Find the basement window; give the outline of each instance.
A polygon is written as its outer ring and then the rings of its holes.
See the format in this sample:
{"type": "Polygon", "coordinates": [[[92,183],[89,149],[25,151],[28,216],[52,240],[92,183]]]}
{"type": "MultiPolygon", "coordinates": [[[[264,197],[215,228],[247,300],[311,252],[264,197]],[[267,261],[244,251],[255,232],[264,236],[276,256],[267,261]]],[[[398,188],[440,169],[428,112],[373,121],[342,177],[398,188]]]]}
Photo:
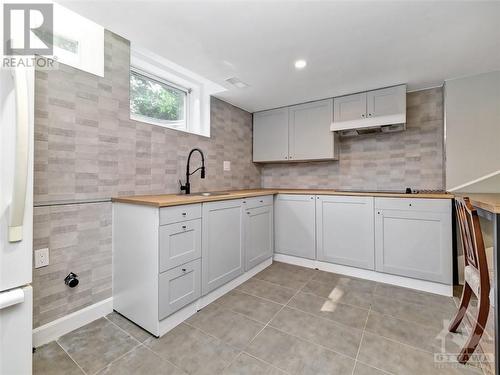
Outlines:
{"type": "Polygon", "coordinates": [[[132,46],[131,51],[130,84],[130,119],[207,137],[210,137],[210,109],[211,95],[224,91],[225,88],[191,71],[147,50],[132,46]]]}
{"type": "Polygon", "coordinates": [[[137,69],[132,68],[130,74],[130,102],[131,118],[137,121],[145,122],[178,130],[188,131],[188,108],[190,89],[176,85],[153,75],[142,72],[137,69]]]}

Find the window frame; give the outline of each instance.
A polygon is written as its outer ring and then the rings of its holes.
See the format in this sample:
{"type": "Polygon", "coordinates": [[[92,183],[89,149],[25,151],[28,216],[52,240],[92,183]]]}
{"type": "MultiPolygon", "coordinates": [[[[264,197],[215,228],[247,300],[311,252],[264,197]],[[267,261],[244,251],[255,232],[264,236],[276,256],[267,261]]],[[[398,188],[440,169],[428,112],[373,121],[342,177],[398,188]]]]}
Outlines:
{"type": "Polygon", "coordinates": [[[182,86],[158,76],[131,65],[129,71],[129,83],[130,85],[131,76],[134,74],[144,77],[161,85],[169,87],[182,92],[185,94],[184,107],[184,128],[177,128],[166,123],[154,118],[132,112],[131,107],[131,89],[129,90],[130,94],[130,119],[140,122],[147,123],[179,131],[190,132],[190,95],[193,89],[182,86]]]}
{"type": "MultiPolygon", "coordinates": [[[[210,138],[211,106],[211,97],[228,89],[175,63],[146,49],[136,46],[132,44],[130,51],[130,64],[128,68],[134,68],[147,76],[151,76],[154,80],[165,81],[167,85],[175,87],[188,88],[190,91],[188,96],[187,111],[187,129],[177,129],[165,126],[165,124],[159,123],[146,122],[142,119],[135,120],[141,122],[153,125],[164,127],[171,130],[184,132],[190,134],[203,137],[210,138]]],[[[131,115],[131,111],[129,111],[129,116],[133,122],[134,120],[131,115]]],[[[130,87],[130,76],[129,78],[129,89],[130,87]]]]}

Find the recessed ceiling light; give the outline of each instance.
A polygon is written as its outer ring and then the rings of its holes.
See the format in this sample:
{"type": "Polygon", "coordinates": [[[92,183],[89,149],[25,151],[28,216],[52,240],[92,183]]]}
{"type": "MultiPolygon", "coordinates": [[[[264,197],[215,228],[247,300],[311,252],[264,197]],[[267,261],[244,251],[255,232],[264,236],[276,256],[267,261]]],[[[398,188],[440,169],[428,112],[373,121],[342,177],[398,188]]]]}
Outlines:
{"type": "Polygon", "coordinates": [[[295,63],[294,64],[296,69],[302,69],[306,67],[307,63],[305,60],[300,59],[300,60],[295,61],[295,63]]]}

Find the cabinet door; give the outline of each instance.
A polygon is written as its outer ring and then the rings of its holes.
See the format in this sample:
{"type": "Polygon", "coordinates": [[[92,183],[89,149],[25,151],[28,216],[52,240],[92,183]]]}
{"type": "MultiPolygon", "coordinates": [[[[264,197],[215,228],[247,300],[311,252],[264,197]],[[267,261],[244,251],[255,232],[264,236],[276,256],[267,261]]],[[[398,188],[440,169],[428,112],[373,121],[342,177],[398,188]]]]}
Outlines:
{"type": "Polygon", "coordinates": [[[342,122],[347,121],[358,120],[366,118],[366,114],[367,110],[366,105],[366,93],[361,93],[357,94],[350,95],[334,98],[334,122],[342,122]]]}
{"type": "Polygon", "coordinates": [[[184,264],[159,275],[159,318],[160,320],[199,298],[201,294],[201,260],[198,259],[191,262],[184,264]]]}
{"type": "Polygon", "coordinates": [[[300,105],[293,106],[289,108],[289,159],[294,160],[309,160],[334,159],[338,157],[337,147],[334,142],[334,134],[330,129],[333,118],[333,99],[329,99],[300,105]]]}
{"type": "Polygon", "coordinates": [[[275,203],[275,252],[283,254],[312,259],[316,259],[315,244],[315,200],[313,195],[291,195],[281,194],[277,196],[275,203]]]}
{"type": "Polygon", "coordinates": [[[399,86],[391,87],[367,92],[367,117],[376,117],[405,114],[406,108],[406,85],[401,85],[399,86]]]}
{"type": "Polygon", "coordinates": [[[288,160],[288,123],[289,119],[288,108],[282,108],[273,110],[255,113],[253,116],[253,162],[276,161],[283,161],[288,160]]]}
{"type": "Polygon", "coordinates": [[[449,284],[452,282],[452,249],[451,212],[447,213],[410,210],[388,210],[376,209],[375,221],[376,271],[449,284]]]}
{"type": "Polygon", "coordinates": [[[247,271],[259,264],[263,261],[271,257],[273,253],[273,205],[245,210],[245,229],[244,233],[245,243],[245,266],[247,271]]]}
{"type": "Polygon", "coordinates": [[[202,285],[203,295],[219,287],[243,273],[244,269],[243,246],[242,214],[243,206],[242,200],[229,200],[227,201],[203,203],[202,234],[202,285]]]}
{"type": "Polygon", "coordinates": [[[197,219],[178,223],[160,226],[159,231],[159,261],[160,272],[162,272],[200,257],[201,255],[201,219],[197,219]]]}
{"type": "Polygon", "coordinates": [[[373,270],[375,261],[374,246],[374,199],[370,197],[324,196],[317,196],[316,205],[317,255],[319,260],[373,270]]]}

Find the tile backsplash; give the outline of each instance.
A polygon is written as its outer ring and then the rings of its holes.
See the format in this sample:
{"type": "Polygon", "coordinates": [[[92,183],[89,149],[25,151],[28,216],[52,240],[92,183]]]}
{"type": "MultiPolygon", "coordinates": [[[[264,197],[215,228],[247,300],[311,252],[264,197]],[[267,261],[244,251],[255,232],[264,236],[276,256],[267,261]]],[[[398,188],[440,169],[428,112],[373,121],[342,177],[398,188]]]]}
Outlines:
{"type": "MultiPolygon", "coordinates": [[[[198,173],[191,178],[193,191],[253,188],[260,187],[260,167],[252,163],[252,115],[216,98],[211,99],[211,138],[203,137],[130,120],[129,115],[129,84],[130,46],[128,41],[110,32],[105,33],[105,77],[98,77],[61,64],[58,70],[36,72],[35,91],[35,109],[34,249],[50,247],[50,266],[34,270],[33,278],[34,294],[34,328],[75,311],[110,297],[112,293],[111,203],[106,201],[113,196],[126,195],[172,193],[179,192],[179,179],[185,180],[186,159],[191,148],[198,147],[204,151],[207,162],[207,176],[203,181],[198,173]],[[76,272],[81,281],[77,288],[71,289],[64,285],[63,279],[71,271],[76,272]],[[231,161],[231,171],[223,171],[223,161],[231,161]],[[105,201],[89,204],[89,200],[105,201]]],[[[193,169],[198,165],[199,157],[195,154],[192,160],[193,169]]]]}
{"type": "Polygon", "coordinates": [[[407,94],[407,130],[399,133],[370,135],[341,139],[340,160],[332,162],[319,162],[284,164],[265,164],[262,169],[262,188],[324,188],[378,190],[404,190],[406,186],[418,189],[444,189],[444,171],[443,142],[444,132],[443,109],[443,89],[439,87],[407,94]]]}
{"type": "MultiPolygon", "coordinates": [[[[106,35],[105,76],[101,78],[61,64],[59,71],[36,71],[35,182],[35,204],[108,198],[121,195],[173,193],[179,192],[179,179],[185,180],[186,159],[191,148],[198,147],[202,149],[207,160],[207,176],[205,180],[199,179],[199,174],[193,175],[193,190],[261,187],[259,166],[252,163],[252,114],[215,98],[211,99],[211,137],[209,138],[130,120],[129,115],[129,71],[130,51],[129,42],[109,31],[106,35]],[[231,161],[231,171],[223,171],[223,160],[231,161]]],[[[198,155],[193,155],[192,167],[196,166],[198,155]]]]}

